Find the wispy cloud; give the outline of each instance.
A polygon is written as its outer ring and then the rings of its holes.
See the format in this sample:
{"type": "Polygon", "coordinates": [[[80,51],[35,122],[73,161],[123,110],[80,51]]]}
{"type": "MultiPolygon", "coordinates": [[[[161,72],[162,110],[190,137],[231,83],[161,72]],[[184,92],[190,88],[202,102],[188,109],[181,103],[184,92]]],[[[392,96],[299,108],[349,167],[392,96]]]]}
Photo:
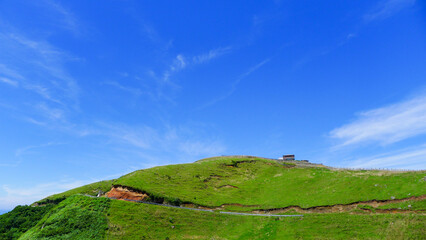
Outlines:
{"type": "Polygon", "coordinates": [[[236,91],[237,87],[240,83],[240,82],[256,71],[271,60],[270,59],[269,57],[250,68],[245,72],[238,77],[232,84],[230,89],[224,94],[210,101],[198,108],[198,110],[200,110],[206,108],[215,104],[227,98],[233,94],[236,91]]]}
{"type": "Polygon", "coordinates": [[[78,36],[81,32],[81,24],[80,24],[78,19],[76,18],[74,13],[62,5],[58,2],[53,0],[44,0],[42,3],[49,11],[55,17],[55,24],[56,24],[60,25],[58,26],[69,31],[78,36]]]}
{"type": "Polygon", "coordinates": [[[422,145],[405,149],[388,153],[365,158],[361,158],[354,160],[356,161],[351,162],[350,166],[356,168],[391,168],[418,169],[426,169],[426,145],[424,144],[422,145]]]}
{"type": "Polygon", "coordinates": [[[103,84],[112,86],[118,89],[129,93],[133,95],[138,96],[142,95],[143,91],[138,88],[131,87],[125,86],[119,83],[120,82],[112,81],[107,81],[103,83],[103,84]]]}
{"type": "Polygon", "coordinates": [[[357,119],[352,122],[335,129],[330,132],[330,137],[338,140],[339,144],[335,147],[340,147],[371,142],[376,142],[385,145],[397,142],[414,136],[421,135],[426,133],[426,95],[421,95],[405,101],[387,106],[363,112],[359,114],[357,119]]]}
{"type": "Polygon", "coordinates": [[[191,57],[184,56],[183,54],[178,54],[164,73],[163,76],[163,80],[164,82],[168,82],[171,75],[184,69],[190,66],[192,66],[209,62],[209,61],[231,52],[232,48],[230,47],[221,48],[223,47],[219,48],[213,49],[205,53],[191,57]]]}
{"type": "Polygon", "coordinates": [[[11,86],[16,87],[18,86],[18,82],[10,79],[8,78],[0,77],[0,82],[7,84],[11,86]]]}
{"type": "Polygon", "coordinates": [[[175,102],[170,98],[170,89],[176,91],[182,87],[175,81],[173,81],[172,77],[185,69],[189,67],[193,67],[200,64],[205,64],[214,59],[229,53],[232,51],[232,47],[219,48],[212,49],[205,53],[193,56],[187,56],[183,54],[178,54],[172,59],[170,63],[161,74],[157,75],[153,70],[148,71],[150,77],[156,80],[157,84],[155,91],[158,99],[165,99],[173,103],[175,102]],[[164,89],[168,89],[168,93],[166,94],[164,89]]]}
{"type": "Polygon", "coordinates": [[[41,88],[55,88],[62,91],[59,95],[70,98],[74,100],[78,95],[78,86],[75,80],[68,74],[63,65],[65,61],[73,59],[66,53],[54,47],[47,42],[40,40],[38,41],[27,38],[17,33],[0,33],[0,43],[4,46],[0,48],[4,53],[8,55],[9,59],[0,58],[0,71],[7,76],[23,81],[27,85],[29,90],[34,90],[39,91],[40,87],[30,87],[33,86],[41,86],[41,88]]]}
{"type": "MultiPolygon", "coordinates": [[[[0,63],[0,73],[11,78],[16,79],[22,80],[25,78],[15,70],[12,69],[3,64],[0,63]]],[[[0,34],[0,38],[1,40],[1,36],[0,34]]]]}
{"type": "Polygon", "coordinates": [[[206,53],[196,56],[193,57],[193,63],[195,64],[199,64],[204,63],[221,56],[229,53],[233,49],[230,47],[226,47],[222,48],[219,48],[213,49],[206,53]]]}
{"type": "Polygon", "coordinates": [[[1,189],[2,189],[3,194],[0,194],[0,209],[11,209],[17,205],[30,204],[36,201],[53,194],[58,193],[81,186],[89,183],[94,180],[86,181],[77,180],[75,181],[69,181],[63,180],[63,181],[47,183],[39,184],[26,188],[21,188],[13,187],[9,185],[3,185],[1,189]]]}
{"type": "Polygon", "coordinates": [[[383,0],[379,2],[379,3],[375,8],[368,13],[364,15],[364,20],[367,22],[371,22],[371,21],[384,19],[390,17],[404,9],[412,6],[415,4],[416,0],[383,0]]]}
{"type": "Polygon", "coordinates": [[[185,57],[181,54],[178,54],[169,66],[168,69],[164,72],[161,81],[162,79],[162,82],[176,87],[177,85],[173,82],[170,79],[170,78],[173,74],[182,70],[187,66],[187,62],[185,57]]]}
{"type": "Polygon", "coordinates": [[[15,151],[15,156],[20,157],[24,155],[31,154],[35,152],[34,150],[37,149],[44,148],[52,146],[55,146],[63,144],[64,143],[54,142],[50,142],[48,143],[37,145],[33,145],[20,148],[15,151]]]}
{"type": "MultiPolygon", "coordinates": [[[[75,59],[68,54],[43,40],[35,40],[27,37],[21,34],[15,29],[2,25],[4,27],[0,32],[0,50],[2,54],[0,57],[0,83],[4,83],[15,87],[22,92],[27,92],[25,95],[31,98],[31,102],[43,102],[43,104],[29,106],[27,98],[18,99],[13,99],[13,105],[19,108],[19,111],[15,111],[16,114],[22,114],[21,118],[30,119],[38,118],[32,114],[38,109],[37,115],[46,114],[44,117],[49,120],[54,121],[60,120],[69,109],[78,109],[80,89],[75,79],[71,77],[66,68],[64,63],[75,59]]],[[[40,123],[39,119],[32,122],[40,123]]]]}
{"type": "Polygon", "coordinates": [[[97,134],[109,137],[112,144],[120,144],[129,147],[133,147],[149,155],[149,154],[158,155],[157,152],[162,154],[166,153],[182,155],[193,157],[216,155],[224,152],[226,148],[222,142],[205,134],[200,134],[201,130],[194,131],[195,126],[187,127],[175,127],[167,125],[159,128],[153,128],[145,125],[143,126],[133,126],[114,124],[101,124],[102,128],[98,130],[97,134]]]}
{"type": "Polygon", "coordinates": [[[51,107],[44,103],[40,103],[35,106],[37,110],[42,113],[42,115],[51,120],[55,120],[54,121],[63,119],[64,117],[64,110],[57,108],[55,108],[51,107]]]}

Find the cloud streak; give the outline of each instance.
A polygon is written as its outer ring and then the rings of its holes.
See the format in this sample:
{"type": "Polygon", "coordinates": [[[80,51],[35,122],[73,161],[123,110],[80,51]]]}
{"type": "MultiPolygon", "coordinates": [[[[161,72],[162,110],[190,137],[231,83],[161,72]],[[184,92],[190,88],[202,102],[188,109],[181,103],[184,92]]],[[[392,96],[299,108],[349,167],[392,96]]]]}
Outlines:
{"type": "Polygon", "coordinates": [[[219,48],[212,49],[205,53],[193,56],[187,56],[183,54],[178,54],[172,59],[170,64],[163,70],[161,74],[157,75],[154,71],[147,71],[150,77],[156,80],[156,85],[155,90],[157,99],[164,99],[170,102],[175,103],[170,96],[170,90],[165,94],[165,89],[177,90],[181,88],[179,84],[172,80],[173,76],[187,68],[202,64],[205,64],[214,59],[229,53],[232,51],[232,47],[221,47],[219,48]]]}
{"type": "Polygon", "coordinates": [[[421,145],[414,148],[400,150],[400,151],[388,153],[366,158],[357,159],[351,163],[351,167],[360,168],[391,168],[398,169],[396,168],[413,169],[426,169],[426,161],[425,163],[426,155],[426,145],[421,145]]]}
{"type": "Polygon", "coordinates": [[[259,69],[264,65],[270,61],[270,58],[268,58],[264,60],[255,65],[242,74],[233,82],[229,91],[222,95],[210,101],[198,108],[198,110],[204,109],[217,103],[229,97],[236,91],[237,87],[240,83],[240,82],[259,69]]]}
{"type": "Polygon", "coordinates": [[[103,124],[103,129],[99,130],[97,134],[106,136],[110,138],[112,144],[122,144],[129,147],[130,146],[149,154],[164,153],[166,152],[174,154],[183,155],[190,157],[195,157],[221,154],[225,151],[226,147],[219,141],[207,136],[202,136],[199,131],[195,132],[193,131],[194,127],[177,127],[165,126],[162,128],[154,128],[147,126],[132,126],[113,124],[103,124]]]}
{"type": "Polygon", "coordinates": [[[384,19],[390,17],[404,9],[410,7],[414,5],[416,1],[414,0],[384,0],[386,1],[381,1],[373,10],[368,13],[364,15],[364,20],[367,22],[384,19]]]}
{"type": "Polygon", "coordinates": [[[130,87],[126,86],[123,85],[118,82],[114,81],[107,81],[102,84],[109,85],[118,89],[129,93],[133,95],[138,96],[142,95],[143,91],[137,88],[130,87]]]}
{"type": "Polygon", "coordinates": [[[219,48],[213,49],[208,52],[207,53],[196,56],[193,57],[193,63],[195,64],[199,64],[204,63],[221,56],[229,53],[233,49],[230,47],[226,47],[224,48],[219,48]]]}
{"type": "MultiPolygon", "coordinates": [[[[21,34],[16,30],[6,26],[2,25],[4,27],[0,32],[0,50],[2,54],[0,57],[0,83],[6,84],[13,87],[25,94],[19,94],[26,97],[13,99],[13,105],[18,109],[15,114],[23,115],[18,118],[30,120],[29,122],[39,125],[45,125],[45,122],[36,119],[41,117],[49,122],[62,121],[68,112],[79,109],[79,98],[80,90],[76,80],[72,78],[65,67],[65,63],[73,58],[70,55],[46,42],[42,40],[35,40],[21,34]],[[31,103],[28,102],[28,98],[31,98],[31,103]]],[[[12,99],[4,99],[5,103],[12,99]]]]}
{"type": "Polygon", "coordinates": [[[68,181],[62,180],[64,181],[39,184],[34,186],[26,188],[20,188],[12,187],[9,185],[3,185],[1,189],[5,194],[0,194],[0,209],[11,209],[19,204],[30,204],[34,202],[42,199],[48,196],[53,194],[62,192],[71,189],[90,183],[92,181],[83,181],[79,180],[75,181],[68,181]]]}
{"type": "Polygon", "coordinates": [[[368,143],[378,143],[385,145],[401,141],[414,136],[426,134],[426,95],[421,95],[405,101],[384,107],[362,112],[359,114],[357,119],[352,122],[335,129],[329,133],[330,137],[338,140],[339,144],[336,146],[337,148],[347,146],[368,143]]]}
{"type": "Polygon", "coordinates": [[[60,27],[71,32],[72,33],[78,36],[81,32],[81,25],[73,13],[62,5],[55,1],[51,0],[46,0],[44,1],[43,2],[43,6],[48,10],[50,10],[50,15],[54,16],[55,23],[60,24],[59,28],[60,27]]]}
{"type": "Polygon", "coordinates": [[[16,87],[19,85],[17,81],[11,80],[8,78],[0,77],[0,82],[4,83],[11,86],[16,87]]]}

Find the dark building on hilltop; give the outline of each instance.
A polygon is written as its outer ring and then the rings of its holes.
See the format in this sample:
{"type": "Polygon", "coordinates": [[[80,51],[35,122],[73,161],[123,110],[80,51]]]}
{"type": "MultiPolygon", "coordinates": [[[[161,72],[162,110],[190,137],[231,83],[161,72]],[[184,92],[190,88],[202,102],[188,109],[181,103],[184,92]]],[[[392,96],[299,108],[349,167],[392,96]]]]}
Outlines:
{"type": "Polygon", "coordinates": [[[294,161],[295,159],[295,155],[283,155],[283,157],[281,158],[279,158],[279,160],[288,161],[294,161]]]}

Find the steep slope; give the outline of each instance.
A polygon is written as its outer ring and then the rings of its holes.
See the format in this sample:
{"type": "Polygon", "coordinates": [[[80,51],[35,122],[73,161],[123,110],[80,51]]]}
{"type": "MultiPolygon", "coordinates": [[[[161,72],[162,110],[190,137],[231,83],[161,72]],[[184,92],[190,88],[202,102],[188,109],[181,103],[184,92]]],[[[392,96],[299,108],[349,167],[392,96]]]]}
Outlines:
{"type": "Polygon", "coordinates": [[[411,214],[349,214],[345,213],[333,214],[306,214],[302,217],[290,218],[226,215],[213,212],[203,212],[116,200],[110,200],[103,198],[92,198],[84,196],[72,196],[58,205],[56,209],[51,210],[38,224],[19,239],[139,239],[422,239],[425,233],[424,224],[426,219],[425,215],[411,214]]]}
{"type": "Polygon", "coordinates": [[[114,180],[98,182],[48,197],[38,203],[59,201],[66,197],[76,193],[94,195],[100,192],[108,192],[109,197],[151,201],[176,205],[199,206],[203,207],[242,211],[257,210],[263,210],[296,206],[303,208],[372,201],[376,200],[409,199],[415,197],[421,197],[413,200],[420,200],[426,193],[425,171],[400,172],[384,171],[356,171],[338,170],[316,165],[299,164],[295,161],[291,163],[286,163],[255,157],[216,157],[189,164],[170,165],[135,171],[114,180]]]}
{"type": "Polygon", "coordinates": [[[106,198],[90,198],[85,196],[75,195],[63,201],[50,211],[31,229],[18,239],[104,239],[107,227],[107,221],[106,214],[109,208],[110,200],[106,198]]]}
{"type": "Polygon", "coordinates": [[[156,167],[133,172],[114,180],[102,181],[53,195],[37,202],[33,206],[56,205],[32,228],[23,235],[20,239],[201,239],[270,239],[301,238],[332,239],[365,238],[377,239],[386,238],[395,239],[418,238],[425,235],[426,205],[425,171],[398,172],[390,171],[348,171],[295,161],[289,162],[280,162],[268,159],[253,157],[218,157],[201,160],[190,164],[182,164],[156,167]],[[214,212],[204,212],[109,199],[105,197],[137,201],[137,200],[198,208],[241,212],[289,214],[298,212],[303,213],[304,217],[283,218],[271,217],[226,215],[214,212]],[[83,195],[98,196],[102,197],[88,197],[83,195]]]}
{"type": "Polygon", "coordinates": [[[189,203],[213,208],[223,206],[246,206],[250,209],[263,209],[293,206],[307,207],[354,203],[361,201],[395,199],[402,199],[426,194],[425,172],[358,171],[331,170],[324,167],[302,167],[259,158],[236,158],[224,157],[187,164],[171,165],[136,171],[114,180],[112,184],[130,188],[160,199],[169,199],[174,202],[189,203]]]}

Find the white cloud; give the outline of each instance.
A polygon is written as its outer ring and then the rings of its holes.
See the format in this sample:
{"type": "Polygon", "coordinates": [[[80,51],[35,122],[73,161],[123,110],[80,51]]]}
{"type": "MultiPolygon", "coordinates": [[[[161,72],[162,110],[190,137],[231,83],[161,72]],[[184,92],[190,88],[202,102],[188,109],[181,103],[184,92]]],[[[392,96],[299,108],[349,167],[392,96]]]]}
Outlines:
{"type": "Polygon", "coordinates": [[[173,67],[172,65],[172,70],[177,70],[182,69],[186,67],[186,64],[185,59],[183,55],[180,54],[176,56],[176,62],[175,60],[173,67]]]}
{"type": "Polygon", "coordinates": [[[213,59],[226,54],[230,52],[231,51],[231,47],[227,47],[223,48],[218,48],[210,50],[208,53],[203,54],[196,56],[193,57],[193,63],[195,64],[199,64],[207,62],[213,59]]]}
{"type": "Polygon", "coordinates": [[[83,181],[79,180],[77,181],[64,181],[47,183],[39,184],[26,188],[18,188],[7,185],[2,185],[3,194],[0,195],[0,209],[11,209],[17,205],[30,204],[34,202],[42,199],[50,195],[58,193],[78,187],[89,183],[93,181],[83,181]]]}
{"type": "Polygon", "coordinates": [[[0,32],[0,49],[8,58],[0,57],[0,73],[14,79],[19,79],[25,89],[36,92],[42,96],[50,100],[55,99],[66,99],[76,102],[78,97],[79,88],[76,82],[68,73],[65,68],[63,63],[68,60],[72,59],[68,54],[54,47],[47,42],[40,40],[36,41],[23,36],[16,32],[0,32]],[[54,98],[48,91],[57,93],[54,98]]]}
{"type": "Polygon", "coordinates": [[[237,87],[241,81],[270,61],[270,59],[268,58],[264,60],[255,65],[242,74],[233,82],[229,91],[222,95],[218,97],[211,100],[200,107],[197,109],[200,110],[206,108],[215,104],[227,98],[233,94],[236,90],[237,87]]]}
{"type": "Polygon", "coordinates": [[[219,154],[224,152],[226,150],[225,146],[221,143],[217,141],[203,142],[194,140],[190,141],[183,141],[183,139],[180,139],[179,142],[178,149],[183,152],[191,156],[215,156],[219,154]]]}
{"type": "Polygon", "coordinates": [[[73,13],[62,5],[55,1],[51,0],[45,0],[43,5],[44,9],[50,10],[49,15],[56,21],[52,22],[56,24],[60,27],[69,31],[77,35],[81,33],[81,25],[73,13]]]}
{"type": "Polygon", "coordinates": [[[38,94],[42,97],[48,100],[50,100],[54,102],[60,102],[60,101],[56,99],[51,96],[50,91],[48,88],[41,85],[35,84],[25,84],[24,87],[27,91],[28,90],[32,91],[38,94]]]}
{"type": "MultiPolygon", "coordinates": [[[[176,73],[184,69],[187,65],[186,59],[182,54],[178,54],[169,66],[167,70],[164,71],[161,80],[160,88],[162,88],[164,84],[166,84],[177,89],[178,85],[170,80],[171,76],[176,73]]],[[[154,77],[155,75],[156,74],[151,71],[153,74],[154,77]]]]}
{"type": "Polygon", "coordinates": [[[151,154],[155,155],[158,153],[170,153],[192,157],[216,155],[224,152],[226,148],[221,142],[210,137],[200,133],[203,130],[195,131],[194,126],[190,127],[175,127],[167,126],[155,129],[148,126],[131,126],[112,124],[103,124],[103,128],[98,131],[98,135],[103,135],[109,137],[114,144],[118,143],[133,147],[143,151],[148,155],[151,154]]]}
{"type": "Polygon", "coordinates": [[[108,82],[104,82],[104,84],[112,86],[123,91],[125,91],[132,94],[132,95],[139,96],[143,93],[140,89],[126,86],[123,85],[118,82],[114,81],[106,81],[108,82]]]}
{"type": "Polygon", "coordinates": [[[400,151],[383,154],[371,157],[358,159],[352,162],[350,165],[355,168],[391,168],[396,169],[400,168],[407,169],[426,169],[426,145],[422,145],[414,148],[400,150],[400,151]]]}
{"type": "Polygon", "coordinates": [[[170,96],[172,91],[169,91],[169,89],[176,90],[181,88],[175,81],[172,81],[172,77],[179,72],[191,66],[194,66],[200,64],[204,64],[213,59],[219,57],[228,53],[231,51],[231,47],[226,47],[224,48],[218,48],[210,50],[206,53],[194,56],[186,56],[183,54],[178,54],[160,75],[160,77],[157,76],[154,71],[150,70],[148,72],[149,76],[156,80],[157,84],[156,88],[151,92],[156,92],[156,97],[159,99],[163,99],[167,100],[172,103],[174,103],[170,96]],[[169,88],[166,94],[165,90],[166,86],[169,88]]]}
{"type": "Polygon", "coordinates": [[[43,40],[35,40],[27,37],[21,34],[15,29],[2,25],[0,32],[0,60],[0,83],[4,83],[15,87],[24,93],[26,97],[3,100],[12,102],[17,110],[13,112],[17,118],[25,119],[32,123],[39,125],[46,125],[54,121],[61,120],[71,111],[79,110],[79,94],[80,90],[76,80],[72,78],[65,67],[65,62],[72,60],[71,56],[43,40]],[[32,102],[43,102],[43,104],[35,105],[29,103],[28,98],[32,102]],[[44,122],[37,120],[41,115],[44,122]]]}
{"type": "Polygon", "coordinates": [[[397,142],[408,138],[426,133],[426,95],[422,95],[411,99],[384,107],[363,112],[360,113],[358,119],[341,127],[335,129],[330,132],[330,137],[336,139],[340,142],[337,147],[345,146],[369,142],[376,142],[385,145],[397,142]]]}
{"type": "Polygon", "coordinates": [[[18,86],[18,82],[16,81],[14,81],[10,79],[2,77],[0,77],[0,82],[10,85],[14,87],[17,87],[18,86]]]}
{"type": "MultiPolygon", "coordinates": [[[[17,79],[23,80],[24,78],[23,76],[14,70],[11,69],[5,65],[0,63],[0,73],[1,73],[7,76],[12,78],[17,79]]],[[[1,35],[0,38],[1,40],[1,35]]]]}
{"type": "Polygon", "coordinates": [[[35,152],[34,150],[36,149],[45,148],[47,147],[60,145],[63,143],[53,142],[49,142],[49,143],[38,145],[27,146],[25,147],[20,148],[15,151],[15,156],[19,157],[25,155],[30,154],[35,152]]]}
{"type": "Polygon", "coordinates": [[[375,20],[384,19],[389,17],[397,13],[403,9],[410,7],[414,5],[416,1],[414,0],[383,0],[369,13],[363,16],[365,21],[370,22],[375,20]]]}

